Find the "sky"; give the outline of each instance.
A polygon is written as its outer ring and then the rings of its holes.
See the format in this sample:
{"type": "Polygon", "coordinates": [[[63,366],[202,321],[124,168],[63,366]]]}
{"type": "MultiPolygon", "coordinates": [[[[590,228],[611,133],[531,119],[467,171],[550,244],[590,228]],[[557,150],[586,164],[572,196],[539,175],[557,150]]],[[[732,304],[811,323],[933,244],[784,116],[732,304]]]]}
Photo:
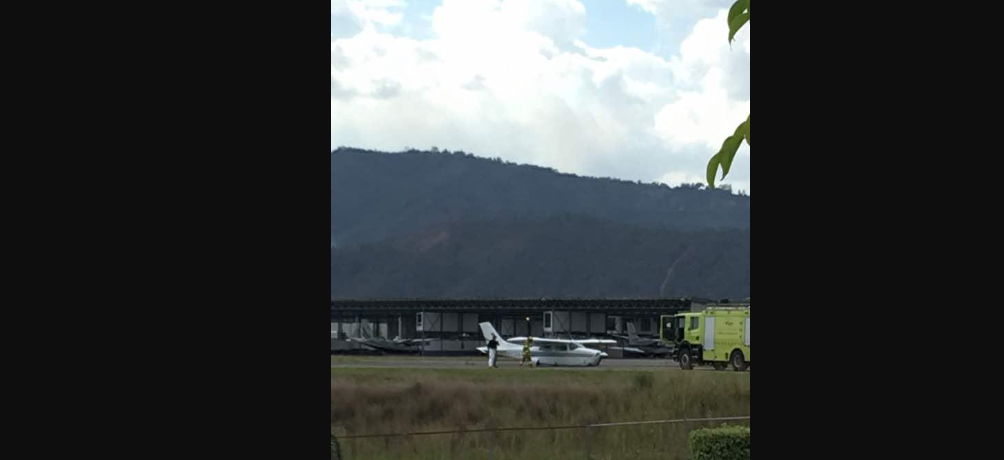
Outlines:
{"type": "MultiPolygon", "coordinates": [[[[386,151],[437,148],[549,167],[571,174],[670,184],[704,182],[707,161],[750,112],[750,25],[745,26],[730,46],[725,15],[733,0],[331,0],[331,149],[344,146],[386,151]]],[[[725,182],[737,190],[750,191],[750,151],[744,143],[725,182]]]]}

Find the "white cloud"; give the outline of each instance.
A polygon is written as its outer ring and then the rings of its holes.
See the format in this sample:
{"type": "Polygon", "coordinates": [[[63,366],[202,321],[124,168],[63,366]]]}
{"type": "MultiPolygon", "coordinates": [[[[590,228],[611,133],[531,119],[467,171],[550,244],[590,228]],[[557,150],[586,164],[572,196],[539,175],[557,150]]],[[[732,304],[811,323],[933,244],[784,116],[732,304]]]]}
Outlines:
{"type": "Polygon", "coordinates": [[[744,121],[749,113],[749,101],[739,102],[729,100],[721,69],[716,68],[708,71],[698,91],[682,91],[678,100],[666,105],[656,116],[656,129],[669,146],[684,144],[701,144],[710,149],[716,149],[735,127],[744,121]]]}
{"type": "MultiPolygon", "coordinates": [[[[655,131],[667,150],[690,159],[697,174],[703,177],[704,171],[699,162],[693,159],[694,152],[704,152],[704,161],[720,148],[722,143],[750,113],[749,84],[750,80],[749,53],[738,47],[732,49],[727,42],[727,10],[722,9],[714,18],[701,20],[694,26],[691,34],[681,43],[679,55],[671,59],[671,66],[677,78],[675,86],[677,98],[660,108],[655,117],[655,131]]],[[[732,185],[734,190],[750,192],[750,148],[744,144],[740,149],[729,176],[724,182],[732,185]]],[[[749,26],[737,35],[737,43],[749,43],[749,26]]]]}
{"type": "Polygon", "coordinates": [[[692,31],[694,24],[701,20],[713,17],[722,9],[729,9],[735,0],[625,0],[627,4],[635,6],[654,15],[656,19],[657,28],[660,38],[660,52],[669,55],[677,54],[681,43],[692,31]]]}
{"type": "Polygon", "coordinates": [[[577,0],[444,0],[442,5],[436,9],[433,15],[433,27],[438,36],[457,45],[464,43],[468,49],[479,49],[485,51],[504,51],[507,45],[513,45],[525,52],[526,47],[539,48],[550,48],[551,54],[560,49],[570,49],[573,41],[585,33],[585,7],[577,0]]]}
{"type": "Polygon", "coordinates": [[[627,4],[641,8],[643,10],[658,16],[662,19],[707,17],[715,14],[720,9],[729,8],[736,0],[626,0],[627,4]]]}
{"type": "MultiPolygon", "coordinates": [[[[547,166],[573,173],[672,183],[703,181],[703,167],[722,141],[749,112],[749,100],[736,100],[732,82],[745,79],[748,96],[748,31],[741,38],[747,53],[730,51],[720,25],[700,23],[677,57],[669,60],[635,48],[594,49],[581,42],[586,11],[578,0],[444,0],[431,17],[436,37],[424,41],[394,36],[383,26],[394,22],[379,14],[360,15],[352,0],[342,0],[364,26],[349,38],[333,35],[331,46],[331,144],[395,151],[408,147],[425,148],[432,146],[547,166]],[[746,61],[746,75],[730,75],[737,59],[733,54],[742,54],[746,61]]],[[[748,181],[748,150],[743,151],[728,182],[748,181]]],[[[401,6],[402,2],[365,2],[367,7],[386,12],[401,6]]]]}
{"type": "Polygon", "coordinates": [[[626,0],[629,5],[633,5],[639,7],[644,10],[648,12],[653,14],[657,14],[659,6],[660,0],[626,0]]]}
{"type": "Polygon", "coordinates": [[[355,35],[363,29],[392,28],[399,26],[403,20],[403,12],[408,3],[403,0],[331,0],[331,38],[347,38],[355,35]]]}
{"type": "Polygon", "coordinates": [[[347,0],[350,8],[356,16],[362,19],[366,24],[390,27],[399,25],[403,19],[403,10],[408,4],[403,0],[347,0]]]}
{"type": "Polygon", "coordinates": [[[362,30],[363,24],[362,20],[349,8],[349,4],[347,0],[331,0],[331,38],[344,38],[353,36],[362,30]]]}
{"type": "MultiPolygon", "coordinates": [[[[680,86],[692,88],[678,91],[679,98],[661,109],[656,116],[656,130],[668,146],[692,144],[700,144],[710,149],[718,149],[722,141],[750,114],[748,54],[733,51],[727,43],[726,10],[721,10],[716,18],[699,21],[693,32],[682,44],[680,57],[673,58],[672,65],[680,86]],[[737,94],[743,95],[746,99],[736,99],[737,94]]],[[[741,39],[748,42],[749,30],[744,30],[741,39]]]]}

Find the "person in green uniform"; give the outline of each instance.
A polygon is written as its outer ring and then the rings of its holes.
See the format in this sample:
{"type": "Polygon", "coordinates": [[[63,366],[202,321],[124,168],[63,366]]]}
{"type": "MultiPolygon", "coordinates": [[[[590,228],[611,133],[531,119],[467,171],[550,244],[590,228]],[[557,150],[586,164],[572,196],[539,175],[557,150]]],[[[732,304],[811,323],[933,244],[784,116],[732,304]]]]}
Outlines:
{"type": "Polygon", "coordinates": [[[530,351],[533,341],[532,337],[528,337],[523,345],[521,366],[527,363],[532,367],[533,365],[531,357],[531,351],[530,351]]]}

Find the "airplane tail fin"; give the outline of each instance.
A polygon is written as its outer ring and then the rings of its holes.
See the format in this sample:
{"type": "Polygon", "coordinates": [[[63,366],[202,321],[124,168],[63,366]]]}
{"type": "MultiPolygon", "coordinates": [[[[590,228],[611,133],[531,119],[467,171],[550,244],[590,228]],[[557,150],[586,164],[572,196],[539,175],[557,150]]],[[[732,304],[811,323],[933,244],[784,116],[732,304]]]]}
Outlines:
{"type": "Polygon", "coordinates": [[[480,323],[479,325],[482,331],[485,341],[490,341],[494,337],[498,340],[500,344],[508,344],[489,322],[484,323],[480,323]]]}
{"type": "Polygon", "coordinates": [[[635,328],[634,323],[629,322],[627,323],[628,335],[631,340],[634,340],[639,338],[637,334],[637,332],[635,328]]]}

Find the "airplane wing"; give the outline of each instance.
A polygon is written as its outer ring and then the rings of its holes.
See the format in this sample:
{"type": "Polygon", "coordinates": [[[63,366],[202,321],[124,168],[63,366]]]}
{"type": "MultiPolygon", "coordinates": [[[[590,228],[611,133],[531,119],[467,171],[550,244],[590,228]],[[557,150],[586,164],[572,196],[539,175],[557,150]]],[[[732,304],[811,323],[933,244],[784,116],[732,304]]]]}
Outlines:
{"type": "MultiPolygon", "coordinates": [[[[571,342],[564,340],[557,339],[537,338],[533,338],[533,343],[536,344],[546,343],[555,344],[566,344],[571,342]]],[[[517,342],[518,343],[522,343],[525,339],[517,342]]]]}
{"type": "Polygon", "coordinates": [[[584,340],[575,340],[571,341],[582,345],[616,345],[619,343],[615,340],[603,339],[586,339],[584,340]]]}
{"type": "MultiPolygon", "coordinates": [[[[573,340],[557,339],[539,338],[533,337],[533,343],[548,343],[563,344],[576,343],[584,346],[595,345],[617,345],[618,342],[614,340],[602,339],[593,339],[573,340]]],[[[521,344],[527,339],[524,337],[515,337],[508,340],[510,343],[521,344]]]]}
{"type": "Polygon", "coordinates": [[[428,339],[415,338],[417,339],[395,339],[394,343],[403,345],[412,346],[416,346],[424,344],[429,346],[435,339],[426,338],[428,339]]]}

